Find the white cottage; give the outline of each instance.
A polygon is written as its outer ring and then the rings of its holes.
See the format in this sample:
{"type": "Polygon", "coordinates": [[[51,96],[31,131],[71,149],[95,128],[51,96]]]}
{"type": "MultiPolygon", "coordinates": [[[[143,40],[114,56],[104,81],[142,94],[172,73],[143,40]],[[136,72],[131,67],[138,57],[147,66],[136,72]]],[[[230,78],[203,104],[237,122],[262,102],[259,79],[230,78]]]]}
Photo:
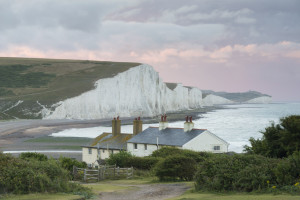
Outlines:
{"type": "Polygon", "coordinates": [[[118,116],[117,120],[115,117],[112,121],[112,132],[110,133],[105,132],[95,138],[91,145],[82,146],[82,160],[88,164],[90,166],[95,167],[93,166],[98,166],[100,161],[106,159],[112,154],[118,153],[121,151],[126,151],[127,149],[127,141],[135,135],[141,132],[143,123],[140,119],[140,117],[136,118],[133,122],[133,134],[121,133],[121,121],[118,116]]]}
{"type": "Polygon", "coordinates": [[[191,150],[196,151],[200,151],[216,153],[223,153],[228,152],[228,148],[229,144],[225,141],[209,131],[205,129],[194,129],[194,124],[191,117],[186,119],[186,121],[184,124],[184,128],[174,128],[168,127],[168,123],[166,120],[166,116],[164,116],[161,121],[158,127],[150,127],[146,129],[137,135],[136,135],[127,141],[127,151],[136,156],[146,156],[150,155],[154,151],[162,147],[168,146],[191,150]]]}

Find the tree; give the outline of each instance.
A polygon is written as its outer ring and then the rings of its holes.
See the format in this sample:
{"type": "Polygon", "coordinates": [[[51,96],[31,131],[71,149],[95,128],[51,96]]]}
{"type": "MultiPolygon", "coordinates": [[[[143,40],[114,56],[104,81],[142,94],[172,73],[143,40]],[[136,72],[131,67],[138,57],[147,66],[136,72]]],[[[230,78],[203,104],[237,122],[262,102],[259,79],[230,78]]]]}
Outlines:
{"type": "Polygon", "coordinates": [[[276,157],[281,158],[286,157],[293,154],[293,152],[300,150],[300,115],[292,115],[281,119],[279,124],[272,123],[270,127],[267,127],[262,133],[263,135],[262,139],[255,139],[251,137],[249,140],[251,144],[251,147],[247,146],[244,146],[244,151],[248,153],[260,154],[269,157],[276,157]]]}

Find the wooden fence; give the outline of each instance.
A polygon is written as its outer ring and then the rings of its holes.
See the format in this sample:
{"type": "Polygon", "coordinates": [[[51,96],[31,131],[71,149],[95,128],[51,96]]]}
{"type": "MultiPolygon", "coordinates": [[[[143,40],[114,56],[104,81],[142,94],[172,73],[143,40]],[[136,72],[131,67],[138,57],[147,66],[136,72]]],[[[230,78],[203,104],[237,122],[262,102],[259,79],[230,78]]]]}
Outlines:
{"type": "Polygon", "coordinates": [[[94,181],[98,181],[106,179],[131,178],[133,177],[134,173],[133,174],[134,171],[133,167],[129,168],[124,168],[116,167],[116,165],[102,165],[104,166],[99,166],[98,169],[88,169],[78,168],[75,166],[73,166],[73,174],[74,180],[82,180],[85,182],[94,181]]]}

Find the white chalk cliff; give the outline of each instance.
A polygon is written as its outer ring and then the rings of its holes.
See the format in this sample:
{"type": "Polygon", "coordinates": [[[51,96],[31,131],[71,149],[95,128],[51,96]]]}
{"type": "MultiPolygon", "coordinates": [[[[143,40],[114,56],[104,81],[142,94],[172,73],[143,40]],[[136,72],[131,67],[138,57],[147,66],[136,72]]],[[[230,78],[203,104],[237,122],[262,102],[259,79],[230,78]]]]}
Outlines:
{"type": "Polygon", "coordinates": [[[231,104],[236,103],[232,101],[222,97],[216,95],[210,94],[208,95],[207,96],[203,98],[203,106],[211,106],[221,104],[231,104]]]}
{"type": "Polygon", "coordinates": [[[95,89],[84,93],[76,97],[70,98],[53,105],[55,107],[54,111],[43,111],[44,115],[43,118],[54,119],[62,119],[66,118],[73,119],[91,119],[110,118],[118,115],[122,117],[143,116],[142,117],[159,115],[166,112],[198,108],[202,106],[202,91],[196,88],[189,88],[185,87],[181,84],[178,84],[173,90],[169,89],[159,76],[157,72],[149,65],[144,64],[134,67],[111,78],[101,79],[95,83],[95,89]]]}
{"type": "Polygon", "coordinates": [[[258,97],[250,100],[245,103],[251,103],[264,104],[271,103],[272,101],[272,97],[268,96],[261,96],[263,97],[258,97]]]}

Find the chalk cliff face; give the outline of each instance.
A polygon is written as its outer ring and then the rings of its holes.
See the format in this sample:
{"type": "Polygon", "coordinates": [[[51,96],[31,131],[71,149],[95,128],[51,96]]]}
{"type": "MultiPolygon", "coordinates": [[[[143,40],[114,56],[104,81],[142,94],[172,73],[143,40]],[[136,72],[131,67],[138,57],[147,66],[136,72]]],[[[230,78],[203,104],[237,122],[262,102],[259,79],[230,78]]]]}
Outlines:
{"type": "Polygon", "coordinates": [[[211,94],[207,95],[204,99],[203,97],[203,105],[205,106],[209,106],[221,104],[230,104],[234,103],[234,102],[225,98],[211,94]]]}
{"type": "Polygon", "coordinates": [[[54,111],[42,111],[45,113],[43,118],[56,119],[70,118],[77,119],[89,119],[110,118],[118,115],[122,117],[141,116],[155,116],[170,111],[185,110],[187,109],[198,108],[202,106],[202,91],[196,88],[188,88],[178,84],[173,90],[169,89],[166,85],[160,78],[157,72],[149,65],[144,64],[132,68],[124,72],[120,73],[112,78],[100,79],[95,84],[96,88],[73,98],[67,99],[56,104],[54,111]]]}
{"type": "Polygon", "coordinates": [[[248,101],[245,103],[250,103],[265,104],[270,103],[272,102],[272,98],[269,96],[264,96],[256,98],[255,98],[248,101]]]}

